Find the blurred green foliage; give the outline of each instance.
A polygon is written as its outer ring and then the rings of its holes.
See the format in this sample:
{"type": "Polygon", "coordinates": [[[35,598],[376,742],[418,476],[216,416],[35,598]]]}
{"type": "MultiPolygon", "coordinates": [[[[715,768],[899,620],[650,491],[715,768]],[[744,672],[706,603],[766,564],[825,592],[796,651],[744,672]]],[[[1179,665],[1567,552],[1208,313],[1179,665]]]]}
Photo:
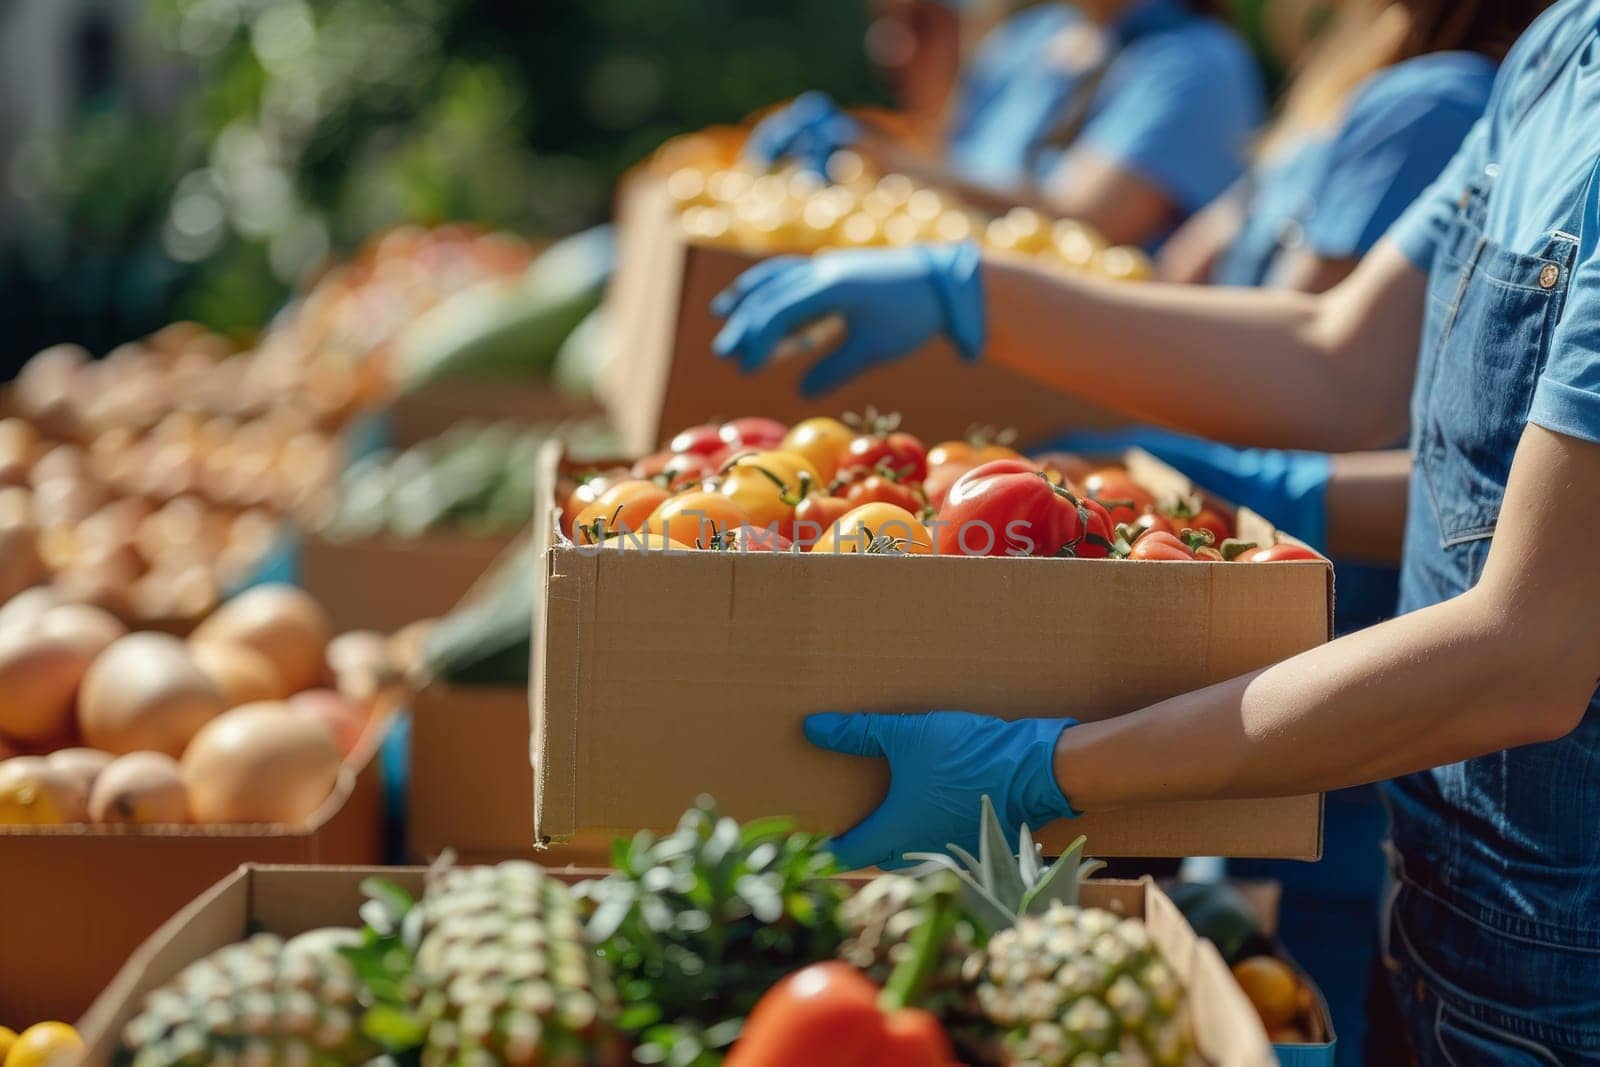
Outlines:
{"type": "Polygon", "coordinates": [[[73,338],[100,350],[180,316],[241,334],[260,326],[304,273],[390,223],[469,220],[534,234],[563,233],[605,217],[617,175],[673,134],[740,118],[756,108],[815,86],[854,102],[881,99],[863,51],[867,5],[851,0],[764,0],[760,5],[716,0],[150,0],[149,29],[161,51],[190,73],[177,116],[134,114],[130,101],[98,101],[61,143],[33,149],[25,232],[0,255],[0,291],[6,294],[4,354],[14,361],[46,343],[73,338]]]}

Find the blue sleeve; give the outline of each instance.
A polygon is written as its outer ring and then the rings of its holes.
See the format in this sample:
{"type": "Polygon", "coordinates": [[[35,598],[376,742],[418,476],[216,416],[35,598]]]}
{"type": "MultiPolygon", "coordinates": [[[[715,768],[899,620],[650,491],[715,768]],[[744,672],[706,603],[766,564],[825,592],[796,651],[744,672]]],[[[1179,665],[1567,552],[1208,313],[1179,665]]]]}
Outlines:
{"type": "Polygon", "coordinates": [[[1460,207],[1461,197],[1472,175],[1480,171],[1486,163],[1487,119],[1480,119],[1474,126],[1445,170],[1405,212],[1387,234],[1414,265],[1426,271],[1431,269],[1435,251],[1460,207]]]}
{"type": "Polygon", "coordinates": [[[1430,56],[1383,72],[1358,93],[1334,139],[1316,196],[1317,210],[1307,225],[1306,238],[1312,252],[1326,259],[1360,257],[1370,250],[1447,166],[1487,104],[1493,81],[1493,65],[1481,57],[1430,56]]]}
{"type": "Polygon", "coordinates": [[[1132,44],[1116,61],[1106,80],[1117,88],[1084,128],[1078,143],[1104,155],[1162,188],[1186,214],[1196,211],[1227,189],[1245,168],[1252,140],[1263,111],[1262,91],[1255,68],[1243,46],[1221,31],[1166,35],[1132,44]]]}
{"type": "Polygon", "coordinates": [[[1600,165],[1590,186],[1582,225],[1579,263],[1571,279],[1561,319],[1552,338],[1550,354],[1535,391],[1528,421],[1560,434],[1600,444],[1600,250],[1596,246],[1600,236],[1600,165]]]}

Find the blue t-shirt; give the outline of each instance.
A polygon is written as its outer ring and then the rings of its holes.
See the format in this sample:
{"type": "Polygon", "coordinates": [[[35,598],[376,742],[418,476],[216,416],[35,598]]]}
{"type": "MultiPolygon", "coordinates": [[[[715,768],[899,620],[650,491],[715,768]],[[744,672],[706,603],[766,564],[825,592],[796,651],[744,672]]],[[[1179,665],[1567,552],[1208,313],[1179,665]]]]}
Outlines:
{"type": "Polygon", "coordinates": [[[1494,90],[1488,114],[1477,124],[1444,174],[1393,228],[1390,235],[1413,262],[1427,270],[1459,209],[1462,192],[1477,175],[1491,173],[1496,180],[1485,218],[1485,236],[1505,248],[1533,255],[1578,207],[1578,247],[1573,275],[1545,365],[1540,372],[1527,420],[1555,432],[1600,443],[1600,177],[1600,0],[1568,0],[1547,13],[1516,45],[1494,90]]]}
{"type": "Polygon", "coordinates": [[[1252,136],[1263,115],[1264,99],[1258,72],[1245,44],[1222,22],[1195,14],[1180,0],[1140,0],[1104,36],[1068,4],[1043,4],[1010,18],[986,38],[962,77],[946,154],[948,162],[967,179],[1003,189],[1048,178],[1060,164],[1065,146],[1049,144],[1050,137],[1077,106],[1084,78],[1101,65],[1104,47],[1115,49],[1073,145],[1090,148],[1160,187],[1187,215],[1216,197],[1243,172],[1252,136]]]}
{"type": "Polygon", "coordinates": [[[1445,167],[1487,105],[1495,75],[1495,63],[1476,52],[1439,52],[1411,59],[1372,75],[1355,91],[1342,121],[1330,136],[1307,136],[1252,171],[1245,226],[1213,272],[1213,283],[1254,287],[1270,284],[1286,250],[1305,248],[1323,259],[1359,258],[1369,251],[1445,167]]]}

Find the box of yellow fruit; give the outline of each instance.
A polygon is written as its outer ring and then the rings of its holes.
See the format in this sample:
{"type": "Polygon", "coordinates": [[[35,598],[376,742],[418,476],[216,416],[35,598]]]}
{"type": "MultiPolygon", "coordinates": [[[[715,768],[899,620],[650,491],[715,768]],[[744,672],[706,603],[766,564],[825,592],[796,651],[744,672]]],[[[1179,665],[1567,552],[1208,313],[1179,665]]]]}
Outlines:
{"type": "MultiPolygon", "coordinates": [[[[645,452],[660,446],[662,435],[717,415],[753,410],[786,422],[796,422],[815,405],[801,396],[797,384],[810,360],[780,360],[753,377],[712,353],[712,341],[722,323],[710,313],[710,301],[746,269],[769,256],[934,241],[977,240],[989,249],[1024,256],[1050,269],[1134,282],[1151,276],[1150,261],[1137,249],[1110,246],[1088,227],[1019,208],[997,218],[984,215],[944,192],[919,187],[903,174],[874,175],[850,152],[835,155],[829,182],[798,169],[758,174],[722,153],[698,153],[670,145],[625,180],[618,202],[618,266],[606,298],[613,356],[597,387],[628,451],[645,452]]],[[[912,358],[873,368],[829,397],[830,408],[895,410],[933,437],[960,438],[974,423],[1015,427],[1024,446],[1069,428],[1106,428],[1127,421],[1085,401],[1067,397],[990,362],[960,360],[946,340],[938,337],[912,358]]]]}

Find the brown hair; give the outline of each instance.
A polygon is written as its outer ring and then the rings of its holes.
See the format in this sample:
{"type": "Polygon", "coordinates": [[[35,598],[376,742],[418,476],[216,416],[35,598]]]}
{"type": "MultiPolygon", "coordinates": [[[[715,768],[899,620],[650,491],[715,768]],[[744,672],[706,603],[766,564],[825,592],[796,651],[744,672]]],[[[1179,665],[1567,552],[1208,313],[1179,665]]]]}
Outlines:
{"type": "Polygon", "coordinates": [[[1273,122],[1260,139],[1257,154],[1268,154],[1286,140],[1305,130],[1327,128],[1338,121],[1353,90],[1370,75],[1406,60],[1438,51],[1477,51],[1498,61],[1526,28],[1554,0],[1343,0],[1301,64],[1273,122]]]}

